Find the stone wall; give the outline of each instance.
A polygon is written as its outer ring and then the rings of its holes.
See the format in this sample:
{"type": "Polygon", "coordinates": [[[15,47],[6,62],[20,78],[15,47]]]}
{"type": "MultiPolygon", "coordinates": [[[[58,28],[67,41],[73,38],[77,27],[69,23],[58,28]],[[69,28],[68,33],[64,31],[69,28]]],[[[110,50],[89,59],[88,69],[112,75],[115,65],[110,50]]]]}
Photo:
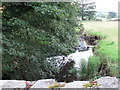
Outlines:
{"type": "MultiPolygon", "coordinates": [[[[83,84],[86,84],[90,82],[88,81],[74,81],[66,84],[65,87],[57,88],[51,89],[47,87],[50,85],[54,85],[55,81],[54,79],[49,79],[39,80],[28,90],[37,90],[35,89],[40,90],[69,90],[67,89],[72,90],[118,90],[118,79],[115,77],[111,77],[107,76],[109,77],[102,77],[96,80],[96,81],[101,85],[96,88],[87,88],[83,87],[83,84]]],[[[13,89],[16,88],[21,88],[23,89],[15,89],[16,90],[24,90],[23,88],[25,88],[26,84],[25,86],[25,81],[15,80],[6,80],[8,81],[1,80],[0,82],[6,82],[4,83],[0,83],[1,84],[1,88],[4,88],[1,90],[15,90],[13,89]]]]}

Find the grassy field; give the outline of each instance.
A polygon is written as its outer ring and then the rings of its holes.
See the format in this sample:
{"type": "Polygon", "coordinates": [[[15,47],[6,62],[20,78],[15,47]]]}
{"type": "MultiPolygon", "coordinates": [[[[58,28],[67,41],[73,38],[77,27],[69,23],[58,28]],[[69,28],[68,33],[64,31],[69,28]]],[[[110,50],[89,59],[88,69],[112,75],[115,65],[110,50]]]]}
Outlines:
{"type": "Polygon", "coordinates": [[[97,32],[101,32],[102,34],[107,36],[107,38],[106,39],[110,41],[114,41],[117,48],[118,44],[118,22],[116,21],[85,21],[81,23],[84,25],[86,31],[87,30],[90,31],[88,30],[93,30],[97,32]]]}

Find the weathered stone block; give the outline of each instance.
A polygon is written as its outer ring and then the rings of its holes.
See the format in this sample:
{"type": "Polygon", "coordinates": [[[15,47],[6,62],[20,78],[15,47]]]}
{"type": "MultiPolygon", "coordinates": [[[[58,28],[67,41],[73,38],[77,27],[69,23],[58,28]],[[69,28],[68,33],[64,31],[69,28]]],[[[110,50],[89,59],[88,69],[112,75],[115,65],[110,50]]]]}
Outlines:
{"type": "MultiPolygon", "coordinates": [[[[48,86],[52,85],[56,82],[55,81],[54,79],[47,79],[43,80],[39,80],[29,89],[31,90],[35,89],[33,88],[48,88],[48,86]]],[[[49,89],[47,89],[47,90],[48,90],[49,89]]]]}
{"type": "Polygon", "coordinates": [[[19,88],[17,90],[20,88],[25,88],[26,86],[25,81],[15,80],[10,80],[8,81],[7,81],[3,84],[1,85],[3,89],[3,90],[7,89],[6,90],[10,89],[8,90],[13,90],[15,88],[19,88]]]}

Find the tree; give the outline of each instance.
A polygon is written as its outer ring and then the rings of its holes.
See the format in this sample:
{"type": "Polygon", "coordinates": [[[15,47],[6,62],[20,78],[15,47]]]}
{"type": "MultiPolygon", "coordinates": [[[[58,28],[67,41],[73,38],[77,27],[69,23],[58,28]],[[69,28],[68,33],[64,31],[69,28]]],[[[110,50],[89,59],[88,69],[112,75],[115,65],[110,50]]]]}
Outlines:
{"type": "Polygon", "coordinates": [[[117,13],[113,12],[108,12],[107,19],[116,18],[117,17],[117,13]]]}
{"type": "Polygon", "coordinates": [[[95,7],[95,2],[91,2],[91,0],[81,0],[81,6],[80,15],[83,21],[84,20],[90,20],[94,19],[96,11],[95,12],[96,5],[95,7]]]}
{"type": "Polygon", "coordinates": [[[41,2],[21,2],[23,3],[17,2],[11,2],[9,3],[3,3],[3,4],[6,8],[3,12],[2,23],[3,29],[2,27],[3,37],[3,64],[2,68],[3,74],[3,79],[15,79],[32,80],[36,80],[44,78],[55,78],[55,73],[59,72],[59,71],[55,66],[53,63],[55,61],[48,61],[46,58],[57,55],[66,55],[74,51],[73,47],[75,46],[76,42],[76,34],[74,29],[78,26],[76,17],[78,13],[78,6],[75,2],[74,4],[70,2],[41,2]]]}

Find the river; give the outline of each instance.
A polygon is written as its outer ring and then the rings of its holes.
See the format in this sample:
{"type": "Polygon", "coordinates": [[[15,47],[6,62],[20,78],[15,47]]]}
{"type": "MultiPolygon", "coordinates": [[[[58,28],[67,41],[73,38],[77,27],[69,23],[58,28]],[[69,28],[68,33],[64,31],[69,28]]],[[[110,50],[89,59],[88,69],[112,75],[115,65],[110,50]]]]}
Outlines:
{"type": "MultiPolygon", "coordinates": [[[[59,77],[61,77],[60,79],[61,81],[62,77],[67,77],[68,77],[67,74],[69,74],[65,71],[63,70],[68,70],[70,66],[70,64],[69,66],[70,62],[74,61],[75,62],[74,67],[79,71],[80,71],[82,66],[82,61],[84,60],[87,68],[88,61],[91,56],[93,56],[93,49],[92,51],[93,46],[88,45],[84,39],[83,38],[81,42],[81,39],[77,48],[76,46],[76,51],[75,52],[70,54],[67,56],[56,56],[48,58],[48,60],[54,60],[55,58],[56,65],[55,66],[62,71],[60,72],[65,74],[62,74],[62,76],[61,75],[61,73],[59,77]]],[[[80,77],[80,73],[77,73],[77,77],[79,78],[80,77]]],[[[50,62],[51,64],[51,61],[50,62]]]]}

